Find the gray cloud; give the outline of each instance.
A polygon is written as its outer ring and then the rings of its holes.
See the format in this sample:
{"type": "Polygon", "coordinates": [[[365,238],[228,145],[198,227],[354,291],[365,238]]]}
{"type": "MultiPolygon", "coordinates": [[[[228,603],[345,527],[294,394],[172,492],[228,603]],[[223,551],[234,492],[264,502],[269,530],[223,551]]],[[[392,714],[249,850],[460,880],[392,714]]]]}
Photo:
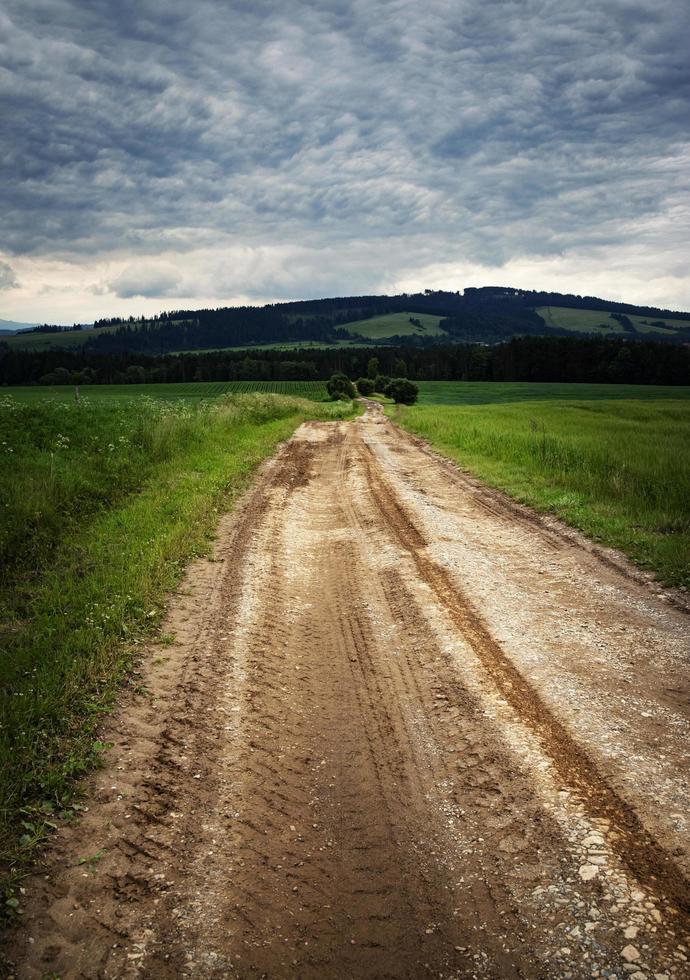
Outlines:
{"type": "Polygon", "coordinates": [[[16,288],[20,285],[15,274],[12,268],[8,263],[0,261],[0,290],[6,290],[16,288]]]}
{"type": "MultiPolygon", "coordinates": [[[[118,296],[170,296],[193,286],[170,266],[170,256],[196,248],[271,250],[286,245],[323,252],[334,265],[313,286],[348,292],[351,283],[338,270],[339,256],[366,253],[364,289],[391,278],[390,257],[403,255],[405,267],[453,260],[499,265],[521,256],[557,256],[576,251],[646,245],[652,255],[687,254],[690,73],[687,5],[681,0],[530,0],[515,5],[501,0],[429,1],[335,0],[324,4],[169,0],[164,11],[157,0],[7,0],[0,25],[0,93],[3,115],[0,205],[5,253],[29,257],[147,256],[146,272],[125,269],[108,287],[118,296]],[[164,251],[168,266],[155,265],[164,251]]],[[[303,282],[290,265],[278,270],[275,288],[303,282]]],[[[220,260],[216,287],[220,296],[228,280],[220,260]]]]}
{"type": "Polygon", "coordinates": [[[120,298],[147,297],[167,297],[179,295],[179,290],[181,278],[174,268],[165,265],[144,263],[128,266],[114,279],[108,282],[105,289],[101,287],[98,292],[110,291],[120,298]]]}

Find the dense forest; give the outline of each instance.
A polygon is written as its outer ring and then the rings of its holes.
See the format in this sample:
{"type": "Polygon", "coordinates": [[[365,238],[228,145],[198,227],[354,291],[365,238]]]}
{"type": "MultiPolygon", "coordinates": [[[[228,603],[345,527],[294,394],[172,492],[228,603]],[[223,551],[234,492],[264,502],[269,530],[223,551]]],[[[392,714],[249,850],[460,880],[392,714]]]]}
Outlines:
{"type": "Polygon", "coordinates": [[[643,340],[530,336],[515,338],[497,345],[457,344],[424,348],[408,347],[307,349],[298,351],[260,350],[252,351],[208,351],[201,353],[151,355],[127,351],[100,353],[90,350],[15,350],[0,341],[0,385],[142,383],[233,380],[300,380],[325,379],[338,370],[354,379],[366,373],[367,362],[373,355],[378,357],[381,374],[406,375],[413,380],[460,380],[572,382],[608,382],[679,385],[690,385],[690,347],[643,340]]]}
{"type": "MultiPolygon", "coordinates": [[[[391,337],[379,342],[385,345],[430,347],[450,341],[464,343],[498,343],[515,336],[569,336],[571,331],[545,323],[535,309],[547,306],[602,311],[622,323],[624,330],[634,336],[638,334],[628,314],[687,321],[688,327],[673,330],[665,340],[673,343],[690,341],[690,314],[612,302],[592,297],[490,286],[464,289],[464,293],[426,290],[420,293],[391,296],[362,296],[319,299],[251,307],[167,311],[149,319],[115,318],[98,320],[84,338],[84,348],[103,353],[130,351],[153,354],[273,343],[306,342],[332,343],[347,339],[364,340],[349,324],[384,314],[410,312],[435,315],[441,318],[440,326],[447,336],[391,337]]],[[[58,333],[62,328],[48,325],[36,328],[36,332],[58,333]]]]}

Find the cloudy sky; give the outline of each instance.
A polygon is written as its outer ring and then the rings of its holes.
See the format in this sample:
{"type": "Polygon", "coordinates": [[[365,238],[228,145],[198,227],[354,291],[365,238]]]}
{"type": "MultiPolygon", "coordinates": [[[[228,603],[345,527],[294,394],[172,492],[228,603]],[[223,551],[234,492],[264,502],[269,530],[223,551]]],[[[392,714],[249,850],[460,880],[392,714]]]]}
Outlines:
{"type": "Polygon", "coordinates": [[[690,18],[687,0],[190,0],[4,0],[0,20],[0,209],[0,318],[70,322],[103,315],[276,299],[487,284],[551,288],[690,310],[690,18]]]}

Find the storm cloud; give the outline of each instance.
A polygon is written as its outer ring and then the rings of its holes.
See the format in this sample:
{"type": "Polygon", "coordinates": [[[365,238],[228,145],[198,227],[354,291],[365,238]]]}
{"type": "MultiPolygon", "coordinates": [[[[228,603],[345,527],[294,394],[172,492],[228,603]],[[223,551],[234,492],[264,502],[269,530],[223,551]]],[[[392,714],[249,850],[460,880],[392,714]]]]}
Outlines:
{"type": "Polygon", "coordinates": [[[612,295],[643,266],[670,303],[690,305],[690,278],[687,270],[690,76],[688,10],[684,0],[561,0],[554,2],[360,0],[217,2],[138,0],[6,0],[0,20],[1,168],[2,250],[32,293],[79,284],[107,310],[109,297],[275,298],[391,288],[439,273],[447,286],[462,289],[467,270],[533,269],[539,287],[539,269],[565,263],[587,292],[589,270],[609,268],[612,295]]]}

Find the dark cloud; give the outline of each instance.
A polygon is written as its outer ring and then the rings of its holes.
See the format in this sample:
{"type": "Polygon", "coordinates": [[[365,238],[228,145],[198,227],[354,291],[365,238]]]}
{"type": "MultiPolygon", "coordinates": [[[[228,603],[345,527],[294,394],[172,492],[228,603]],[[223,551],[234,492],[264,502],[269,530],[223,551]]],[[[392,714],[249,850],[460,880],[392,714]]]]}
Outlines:
{"type": "MultiPolygon", "coordinates": [[[[0,20],[0,92],[4,124],[0,136],[0,206],[4,250],[10,255],[56,258],[143,254],[153,263],[111,281],[117,296],[172,296],[186,278],[156,263],[154,256],[204,247],[274,248],[287,244],[338,255],[360,243],[370,288],[392,274],[391,255],[405,255],[406,263],[459,260],[496,265],[519,256],[549,256],[609,245],[647,244],[649,249],[684,248],[687,240],[687,175],[690,84],[688,8],[684,0],[541,0],[427,1],[236,2],[172,0],[6,0],[0,20]]],[[[337,287],[337,269],[324,278],[337,287]]],[[[283,270],[289,291],[293,271],[283,270]]]]}

